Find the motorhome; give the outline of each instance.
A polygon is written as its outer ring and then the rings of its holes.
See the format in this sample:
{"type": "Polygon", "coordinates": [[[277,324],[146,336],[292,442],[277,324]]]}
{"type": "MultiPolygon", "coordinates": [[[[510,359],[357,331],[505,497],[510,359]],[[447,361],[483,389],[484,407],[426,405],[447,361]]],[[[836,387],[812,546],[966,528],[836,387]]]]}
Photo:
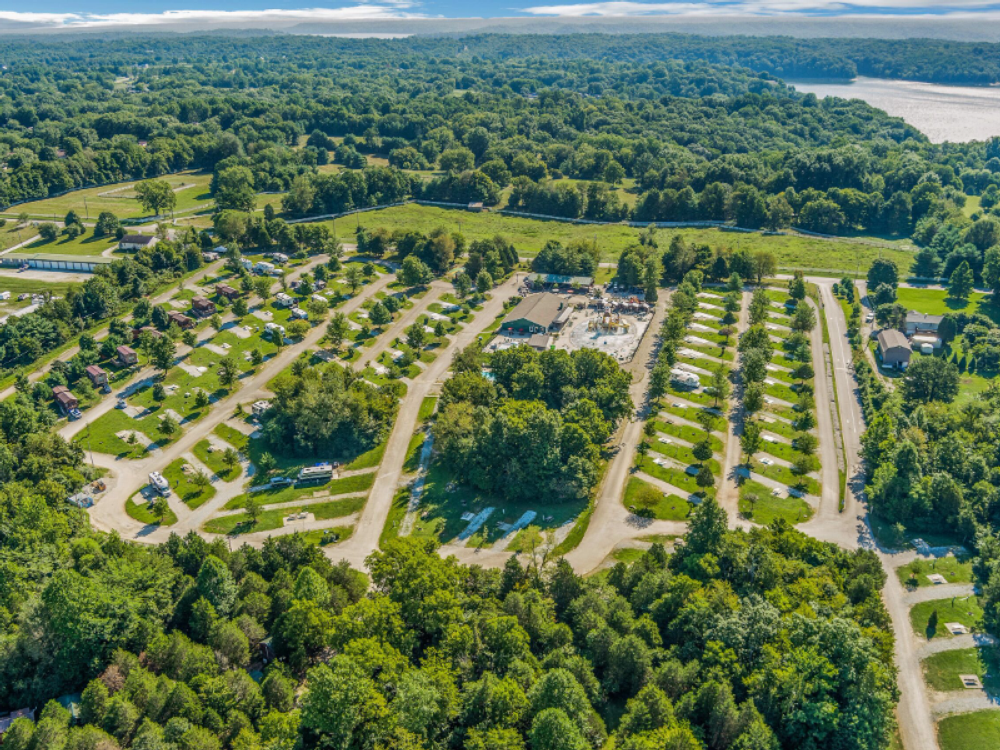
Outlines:
{"type": "Polygon", "coordinates": [[[148,478],[150,486],[161,495],[167,496],[170,492],[169,482],[158,472],[154,471],[149,473],[148,478]]]}
{"type": "Polygon", "coordinates": [[[298,482],[321,481],[332,479],[333,473],[333,466],[331,463],[323,462],[311,466],[302,468],[298,475],[298,482]]]}

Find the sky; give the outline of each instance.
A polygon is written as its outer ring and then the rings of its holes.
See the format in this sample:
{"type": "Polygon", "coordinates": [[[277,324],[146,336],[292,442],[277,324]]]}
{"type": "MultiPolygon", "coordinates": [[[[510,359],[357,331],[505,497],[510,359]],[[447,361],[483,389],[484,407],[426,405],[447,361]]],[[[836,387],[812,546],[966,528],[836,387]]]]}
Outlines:
{"type": "Polygon", "coordinates": [[[433,0],[341,0],[320,5],[313,0],[138,0],[43,0],[27,12],[23,1],[0,0],[0,22],[25,23],[40,27],[152,26],[172,22],[237,23],[245,19],[256,24],[272,18],[276,23],[404,18],[581,17],[638,17],[650,15],[707,19],[733,15],[790,18],[863,17],[928,17],[1000,19],[1000,0],[563,0],[433,0]]]}

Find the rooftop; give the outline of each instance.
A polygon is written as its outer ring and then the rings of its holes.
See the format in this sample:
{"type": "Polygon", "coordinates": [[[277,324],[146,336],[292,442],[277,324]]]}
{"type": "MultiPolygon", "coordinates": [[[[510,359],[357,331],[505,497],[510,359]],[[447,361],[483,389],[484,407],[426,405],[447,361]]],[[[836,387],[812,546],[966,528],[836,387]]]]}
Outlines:
{"type": "Polygon", "coordinates": [[[943,319],[944,315],[933,315],[912,311],[908,311],[906,317],[906,323],[930,323],[939,324],[943,319]]]}
{"type": "Polygon", "coordinates": [[[880,349],[884,351],[895,348],[900,347],[911,350],[909,342],[903,333],[895,329],[885,329],[877,333],[877,338],[880,349]]]}
{"type": "Polygon", "coordinates": [[[548,327],[555,321],[564,305],[564,301],[559,296],[548,293],[540,293],[526,296],[506,317],[505,321],[521,319],[526,319],[539,326],[548,327]]]}
{"type": "Polygon", "coordinates": [[[573,276],[553,274],[534,273],[527,276],[528,280],[538,283],[549,284],[566,284],[580,286],[590,286],[593,282],[593,277],[585,276],[573,276]]]}
{"type": "Polygon", "coordinates": [[[120,243],[131,244],[137,244],[146,245],[156,241],[156,237],[154,235],[132,234],[126,234],[121,238],[120,243]]]}

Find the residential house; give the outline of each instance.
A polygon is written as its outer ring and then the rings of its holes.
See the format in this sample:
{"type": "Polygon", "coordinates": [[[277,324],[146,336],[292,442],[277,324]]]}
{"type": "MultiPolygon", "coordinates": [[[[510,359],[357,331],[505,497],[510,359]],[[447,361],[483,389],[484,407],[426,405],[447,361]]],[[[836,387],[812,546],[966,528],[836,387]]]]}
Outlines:
{"type": "Polygon", "coordinates": [[[79,407],[78,399],[72,394],[66,386],[59,385],[53,388],[53,396],[60,410],[64,415],[68,415],[71,411],[79,407]]]}
{"type": "Polygon", "coordinates": [[[146,248],[151,248],[158,242],[158,238],[154,235],[132,234],[125,234],[119,241],[119,250],[126,251],[137,251],[146,248]]]}
{"type": "Polygon", "coordinates": [[[224,284],[218,284],[215,289],[217,295],[231,301],[235,300],[241,296],[240,292],[231,286],[224,284]]]}
{"type": "Polygon", "coordinates": [[[900,331],[893,329],[884,329],[878,333],[877,338],[879,354],[883,367],[904,369],[908,366],[912,353],[910,342],[900,331]]]}
{"type": "Polygon", "coordinates": [[[107,373],[100,367],[96,365],[90,365],[85,368],[86,374],[95,387],[102,388],[108,385],[108,380],[107,373]]]}
{"type": "Polygon", "coordinates": [[[194,327],[195,321],[191,318],[185,315],[175,311],[169,311],[167,316],[171,323],[175,323],[183,330],[188,330],[194,327]]]}
{"type": "Polygon", "coordinates": [[[134,365],[138,363],[138,357],[136,352],[130,347],[122,345],[117,347],[116,349],[120,365],[125,367],[134,365]]]}
{"type": "Polygon", "coordinates": [[[207,317],[216,313],[217,311],[216,305],[205,297],[195,296],[192,300],[192,308],[193,314],[199,317],[207,317]]]}
{"type": "Polygon", "coordinates": [[[908,310],[905,321],[905,331],[907,336],[922,335],[928,335],[937,336],[939,327],[944,317],[943,315],[931,315],[908,310]]]}
{"type": "Polygon", "coordinates": [[[148,332],[153,339],[159,339],[164,334],[154,327],[148,325],[142,327],[137,330],[133,331],[133,341],[139,339],[143,333],[148,332]]]}
{"type": "Polygon", "coordinates": [[[2,737],[10,728],[13,722],[20,718],[25,718],[33,722],[35,721],[35,709],[26,708],[0,715],[0,741],[2,741],[2,737]]]}

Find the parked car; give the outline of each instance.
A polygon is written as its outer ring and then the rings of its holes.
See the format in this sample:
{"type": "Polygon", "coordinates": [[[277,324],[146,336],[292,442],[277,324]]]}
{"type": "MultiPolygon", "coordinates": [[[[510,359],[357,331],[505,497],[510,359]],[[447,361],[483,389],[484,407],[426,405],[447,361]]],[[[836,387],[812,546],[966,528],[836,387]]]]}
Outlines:
{"type": "Polygon", "coordinates": [[[124,397],[119,397],[115,407],[119,409],[124,409],[127,407],[127,403],[124,397]]]}
{"type": "Polygon", "coordinates": [[[70,409],[69,415],[72,420],[76,420],[82,418],[82,412],[78,408],[70,409]]]}
{"type": "Polygon", "coordinates": [[[273,487],[279,487],[288,486],[294,484],[294,480],[288,477],[282,476],[274,477],[270,480],[270,485],[273,487]]]}

